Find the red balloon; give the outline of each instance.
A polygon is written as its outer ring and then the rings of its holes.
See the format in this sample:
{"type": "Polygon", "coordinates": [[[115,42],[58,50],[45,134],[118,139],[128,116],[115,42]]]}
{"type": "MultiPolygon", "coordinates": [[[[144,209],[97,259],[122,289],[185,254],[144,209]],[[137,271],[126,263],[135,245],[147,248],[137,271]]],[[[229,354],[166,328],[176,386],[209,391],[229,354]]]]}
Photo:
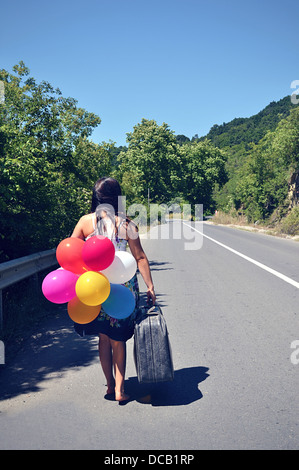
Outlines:
{"type": "Polygon", "coordinates": [[[61,267],[67,270],[77,274],[82,274],[90,269],[84,263],[82,256],[82,251],[85,242],[81,239],[73,237],[70,237],[63,240],[58,246],[56,252],[56,256],[57,260],[61,267]]]}
{"type": "Polygon", "coordinates": [[[98,235],[90,238],[86,241],[82,250],[82,257],[84,262],[90,270],[96,271],[100,271],[105,269],[110,266],[114,259],[115,255],[115,248],[111,240],[104,236],[98,235]]]}

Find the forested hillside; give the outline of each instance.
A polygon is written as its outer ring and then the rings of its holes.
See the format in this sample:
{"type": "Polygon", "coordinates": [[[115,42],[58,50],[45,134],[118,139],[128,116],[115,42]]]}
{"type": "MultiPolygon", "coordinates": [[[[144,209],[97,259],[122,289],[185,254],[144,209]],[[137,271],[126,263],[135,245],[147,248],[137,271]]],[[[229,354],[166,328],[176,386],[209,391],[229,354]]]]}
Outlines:
{"type": "Polygon", "coordinates": [[[290,96],[287,96],[277,102],[273,101],[271,103],[258,113],[248,118],[236,118],[229,122],[221,125],[214,125],[206,136],[199,139],[200,140],[207,138],[213,142],[215,146],[222,148],[231,148],[240,145],[249,148],[248,145],[252,143],[257,144],[265,135],[269,131],[275,130],[280,120],[287,117],[294,106],[291,102],[290,96]]]}
{"type": "MultiPolygon", "coordinates": [[[[299,233],[299,208],[298,204],[299,196],[299,105],[295,105],[291,102],[290,95],[276,102],[272,102],[256,115],[248,118],[237,118],[228,123],[213,126],[207,135],[203,137],[194,136],[190,142],[208,140],[227,154],[226,170],[228,175],[228,182],[214,192],[214,200],[216,201],[218,210],[229,212],[233,215],[244,214],[249,222],[265,222],[271,225],[282,223],[282,228],[288,233],[292,234],[299,233]]],[[[181,135],[177,137],[178,142],[185,142],[186,137],[181,135]]]]}

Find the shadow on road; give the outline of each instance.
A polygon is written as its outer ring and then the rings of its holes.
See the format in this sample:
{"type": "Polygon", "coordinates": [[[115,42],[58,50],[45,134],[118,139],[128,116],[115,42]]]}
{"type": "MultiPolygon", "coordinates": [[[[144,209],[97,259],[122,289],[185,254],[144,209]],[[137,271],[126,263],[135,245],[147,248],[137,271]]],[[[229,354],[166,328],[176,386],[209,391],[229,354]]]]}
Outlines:
{"type": "Polygon", "coordinates": [[[198,366],[198,367],[183,368],[175,371],[173,382],[157,384],[139,384],[137,378],[138,377],[130,377],[125,383],[126,392],[130,395],[132,399],[143,403],[147,403],[153,406],[175,406],[186,405],[196,401],[202,398],[202,394],[197,385],[209,377],[209,376],[207,367],[198,366]]]}
{"type": "Polygon", "coordinates": [[[69,317],[65,308],[50,316],[43,324],[36,328],[36,330],[25,343],[22,349],[18,351],[16,355],[11,361],[11,363],[0,369],[0,401],[17,396],[21,394],[37,392],[45,387],[45,382],[54,378],[61,377],[65,374],[68,369],[72,368],[78,371],[98,359],[98,355],[97,342],[87,339],[83,339],[76,334],[73,329],[73,324],[69,317]]]}
{"type": "Polygon", "coordinates": [[[149,263],[151,271],[161,271],[168,270],[172,270],[175,268],[165,266],[172,264],[169,262],[162,262],[154,260],[150,260],[149,263]]]}

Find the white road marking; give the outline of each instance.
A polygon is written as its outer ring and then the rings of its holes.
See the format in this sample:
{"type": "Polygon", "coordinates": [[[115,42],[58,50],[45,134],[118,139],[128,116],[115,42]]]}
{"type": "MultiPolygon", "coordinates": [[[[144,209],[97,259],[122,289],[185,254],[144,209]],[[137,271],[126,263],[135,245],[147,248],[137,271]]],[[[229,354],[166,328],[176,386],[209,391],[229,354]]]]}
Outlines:
{"type": "Polygon", "coordinates": [[[272,274],[286,282],[299,289],[299,282],[298,282],[279,272],[253,259],[248,256],[243,254],[218,241],[208,236],[190,225],[183,222],[183,224],[189,227],[193,230],[199,233],[204,237],[226,249],[246,260],[251,263],[272,274]]]}

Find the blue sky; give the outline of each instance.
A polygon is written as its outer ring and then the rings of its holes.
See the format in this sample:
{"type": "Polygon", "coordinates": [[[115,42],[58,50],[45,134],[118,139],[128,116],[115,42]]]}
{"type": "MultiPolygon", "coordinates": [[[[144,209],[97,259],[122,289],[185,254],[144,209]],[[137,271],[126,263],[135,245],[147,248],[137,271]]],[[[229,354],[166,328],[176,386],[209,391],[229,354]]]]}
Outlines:
{"type": "Polygon", "coordinates": [[[156,120],[159,125],[166,122],[175,133],[188,136],[205,135],[213,125],[229,121],[236,117],[247,117],[257,113],[272,101],[276,101],[292,93],[291,82],[299,79],[299,39],[298,30],[299,0],[83,0],[53,0],[49,2],[42,0],[11,0],[1,4],[0,67],[10,71],[22,59],[38,81],[45,80],[62,91],[63,96],[77,98],[79,106],[100,116],[102,123],[92,134],[92,140],[98,143],[111,140],[118,145],[126,145],[126,135],[143,118],[156,120]]]}

